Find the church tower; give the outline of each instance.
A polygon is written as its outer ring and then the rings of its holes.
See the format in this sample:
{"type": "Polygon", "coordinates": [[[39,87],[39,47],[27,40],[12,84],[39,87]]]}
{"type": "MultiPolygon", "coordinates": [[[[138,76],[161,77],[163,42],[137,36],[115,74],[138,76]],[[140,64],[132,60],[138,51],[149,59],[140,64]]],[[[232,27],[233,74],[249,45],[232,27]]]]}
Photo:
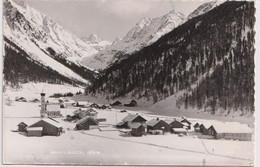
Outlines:
{"type": "Polygon", "coordinates": [[[45,93],[41,93],[41,108],[40,113],[41,117],[44,117],[45,115],[46,110],[45,97],[45,93]]]}

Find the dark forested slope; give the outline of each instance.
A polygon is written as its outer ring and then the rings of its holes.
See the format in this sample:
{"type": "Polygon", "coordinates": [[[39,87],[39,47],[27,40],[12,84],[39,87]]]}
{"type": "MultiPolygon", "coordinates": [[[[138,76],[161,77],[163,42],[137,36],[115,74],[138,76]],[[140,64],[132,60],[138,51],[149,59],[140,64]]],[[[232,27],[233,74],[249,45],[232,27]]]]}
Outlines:
{"type": "Polygon", "coordinates": [[[252,113],[254,110],[254,33],[255,13],[254,2],[233,2],[226,2],[210,11],[204,14],[194,18],[183,24],[161,38],[155,43],[130,56],[127,59],[117,62],[105,70],[100,78],[96,80],[92,86],[86,89],[86,94],[102,94],[111,98],[123,96],[127,94],[140,98],[142,97],[151,98],[156,102],[174,94],[178,96],[176,107],[182,107],[186,108],[190,107],[209,111],[213,113],[219,109],[225,110],[228,113],[232,110],[242,111],[242,113],[252,113]]]}

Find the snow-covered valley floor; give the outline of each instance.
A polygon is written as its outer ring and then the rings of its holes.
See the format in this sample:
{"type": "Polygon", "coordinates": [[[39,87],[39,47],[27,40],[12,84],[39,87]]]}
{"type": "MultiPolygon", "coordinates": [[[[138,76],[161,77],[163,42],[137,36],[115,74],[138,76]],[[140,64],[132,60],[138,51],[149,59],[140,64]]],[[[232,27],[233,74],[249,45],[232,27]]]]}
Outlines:
{"type": "MultiPolygon", "coordinates": [[[[57,137],[52,136],[34,137],[28,137],[11,130],[17,130],[17,123],[24,122],[30,124],[40,119],[39,114],[40,110],[39,103],[14,102],[11,106],[4,106],[3,123],[3,162],[9,164],[67,164],[90,165],[143,165],[160,164],[169,165],[173,164],[178,165],[224,165],[248,166],[253,164],[254,154],[254,143],[247,141],[214,140],[194,138],[194,136],[189,136],[179,137],[178,135],[167,133],[164,135],[148,135],[140,137],[125,136],[115,129],[112,125],[118,122],[129,113],[136,113],[136,111],[127,110],[127,113],[120,113],[118,109],[98,110],[98,118],[105,118],[108,120],[102,123],[101,131],[97,129],[82,131],[74,131],[75,123],[66,122],[61,119],[65,118],[56,118],[63,126],[65,132],[57,137]]],[[[61,109],[62,115],[72,114],[75,108],[61,109]]],[[[154,115],[142,114],[143,117],[149,120],[155,117],[154,115]]],[[[191,119],[193,122],[197,119],[191,119]]]]}

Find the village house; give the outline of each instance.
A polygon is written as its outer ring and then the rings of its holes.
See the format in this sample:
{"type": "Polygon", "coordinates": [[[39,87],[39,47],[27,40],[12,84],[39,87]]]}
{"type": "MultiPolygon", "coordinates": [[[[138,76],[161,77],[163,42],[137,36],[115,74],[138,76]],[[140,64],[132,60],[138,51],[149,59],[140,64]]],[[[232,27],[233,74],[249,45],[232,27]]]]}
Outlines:
{"type": "Polygon", "coordinates": [[[120,128],[131,128],[131,125],[134,123],[146,124],[144,123],[148,120],[145,119],[137,113],[138,114],[130,114],[124,118],[123,117],[122,122],[119,122],[116,126],[120,128]]]}
{"type": "Polygon", "coordinates": [[[184,119],[179,122],[183,123],[186,127],[187,126],[188,129],[191,129],[191,125],[192,123],[185,118],[182,118],[184,119]]]}
{"type": "Polygon", "coordinates": [[[79,130],[88,130],[94,128],[98,128],[98,121],[96,121],[96,120],[92,118],[87,116],[88,117],[85,117],[79,120],[76,124],[76,129],[79,130]]]}
{"type": "Polygon", "coordinates": [[[198,122],[193,126],[195,131],[195,132],[199,132],[200,130],[200,124],[198,122]]]}
{"type": "Polygon", "coordinates": [[[75,116],[76,114],[78,118],[81,119],[87,116],[89,116],[95,119],[97,118],[97,116],[98,112],[95,110],[91,108],[85,109],[81,109],[81,108],[77,110],[74,112],[75,116]]]}
{"type": "Polygon", "coordinates": [[[206,122],[202,123],[199,127],[200,130],[199,130],[202,134],[207,135],[209,135],[209,129],[212,124],[213,123],[209,123],[206,122]]]}
{"type": "Polygon", "coordinates": [[[143,136],[141,135],[145,134],[145,128],[143,124],[139,123],[134,123],[133,125],[132,123],[131,130],[131,135],[134,136],[143,136]]]}
{"type": "Polygon", "coordinates": [[[17,125],[18,127],[18,131],[21,132],[26,132],[26,128],[28,125],[26,123],[22,122],[17,125]]]}
{"type": "Polygon", "coordinates": [[[134,100],[132,100],[128,103],[130,104],[124,104],[124,106],[131,107],[137,106],[137,102],[134,100]]]}
{"type": "Polygon", "coordinates": [[[179,121],[176,119],[172,120],[165,120],[165,122],[167,122],[170,126],[172,128],[184,128],[184,124],[179,121]]]}
{"type": "Polygon", "coordinates": [[[238,123],[236,122],[229,122],[225,123],[216,123],[211,126],[210,125],[209,131],[208,129],[210,135],[212,135],[217,139],[229,139],[247,141],[251,141],[252,139],[252,129],[247,126],[248,125],[238,123]]]}
{"type": "Polygon", "coordinates": [[[171,130],[171,129],[170,125],[166,122],[157,118],[158,119],[153,119],[149,121],[146,123],[147,127],[147,132],[150,133],[148,132],[153,133],[159,131],[164,132],[162,133],[166,132],[170,132],[171,130]]]}
{"type": "Polygon", "coordinates": [[[43,127],[28,127],[27,130],[27,136],[30,137],[41,137],[42,135],[43,127]]]}
{"type": "Polygon", "coordinates": [[[52,117],[53,118],[62,116],[61,115],[61,109],[59,104],[47,104],[46,109],[46,111],[45,111],[48,117],[52,117]]]}
{"type": "Polygon", "coordinates": [[[37,127],[42,127],[42,135],[59,136],[61,134],[62,130],[62,125],[57,122],[56,120],[49,118],[44,118],[29,126],[28,126],[26,130],[28,131],[28,128],[37,127]]]}

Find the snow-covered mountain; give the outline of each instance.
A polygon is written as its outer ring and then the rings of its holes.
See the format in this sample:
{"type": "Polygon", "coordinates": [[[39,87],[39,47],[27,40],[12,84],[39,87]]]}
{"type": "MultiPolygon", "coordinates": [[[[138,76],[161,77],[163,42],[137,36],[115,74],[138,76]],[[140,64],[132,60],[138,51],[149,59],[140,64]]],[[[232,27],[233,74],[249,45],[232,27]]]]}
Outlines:
{"type": "Polygon", "coordinates": [[[225,1],[217,0],[212,0],[212,1],[204,3],[197,8],[192,12],[190,13],[186,19],[187,20],[189,20],[193,18],[203,14],[211,10],[217,6],[224,2],[225,1]]]}
{"type": "Polygon", "coordinates": [[[94,33],[90,33],[90,34],[83,37],[81,39],[90,46],[94,48],[99,51],[103,50],[112,44],[112,42],[104,40],[95,34],[94,33]]]}
{"type": "Polygon", "coordinates": [[[42,13],[31,7],[27,4],[23,2],[16,3],[11,0],[5,0],[3,7],[3,34],[6,40],[4,44],[9,47],[13,46],[17,52],[22,51],[24,55],[32,61],[39,64],[43,67],[47,67],[53,70],[63,76],[84,83],[88,83],[88,78],[80,74],[85,70],[89,70],[90,73],[92,71],[88,69],[84,69],[79,62],[83,57],[90,56],[98,52],[94,47],[87,44],[77,37],[70,32],[66,30],[61,26],[47,16],[42,13]]]}
{"type": "Polygon", "coordinates": [[[182,24],[185,17],[184,14],[180,13],[169,12],[169,13],[163,16],[159,17],[153,19],[145,17],[138,22],[121,40],[117,39],[112,45],[92,56],[83,59],[82,64],[90,67],[94,69],[103,69],[113,62],[119,59],[128,54],[131,54],[139,50],[144,47],[149,45],[153,43],[165,34],[169,32],[181,24],[182,24]]]}
{"type": "Polygon", "coordinates": [[[85,43],[89,43],[96,44],[102,41],[102,39],[95,34],[94,33],[90,33],[90,34],[81,38],[85,43]]]}

